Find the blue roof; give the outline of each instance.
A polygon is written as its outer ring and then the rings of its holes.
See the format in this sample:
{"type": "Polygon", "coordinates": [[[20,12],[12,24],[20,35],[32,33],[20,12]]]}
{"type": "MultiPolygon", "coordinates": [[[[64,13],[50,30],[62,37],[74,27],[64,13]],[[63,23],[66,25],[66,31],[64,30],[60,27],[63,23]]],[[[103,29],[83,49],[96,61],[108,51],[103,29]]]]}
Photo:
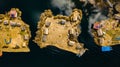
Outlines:
{"type": "Polygon", "coordinates": [[[112,49],[112,47],[110,46],[102,46],[101,48],[102,52],[111,51],[112,49]]]}

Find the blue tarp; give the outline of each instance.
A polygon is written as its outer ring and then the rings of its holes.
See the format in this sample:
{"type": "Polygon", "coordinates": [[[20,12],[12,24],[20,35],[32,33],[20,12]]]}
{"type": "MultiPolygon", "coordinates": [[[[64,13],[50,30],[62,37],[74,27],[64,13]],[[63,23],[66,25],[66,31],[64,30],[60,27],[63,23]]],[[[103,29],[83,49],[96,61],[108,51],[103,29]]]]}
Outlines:
{"type": "Polygon", "coordinates": [[[116,40],[120,40],[120,37],[117,37],[116,40]]]}
{"type": "Polygon", "coordinates": [[[111,51],[112,49],[112,47],[110,46],[104,46],[101,48],[102,52],[111,51]]]}

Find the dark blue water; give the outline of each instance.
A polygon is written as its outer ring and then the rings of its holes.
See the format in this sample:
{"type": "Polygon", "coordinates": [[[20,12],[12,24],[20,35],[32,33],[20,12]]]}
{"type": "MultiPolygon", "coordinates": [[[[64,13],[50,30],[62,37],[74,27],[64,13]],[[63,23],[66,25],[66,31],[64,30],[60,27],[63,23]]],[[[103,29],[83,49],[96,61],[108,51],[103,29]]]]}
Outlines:
{"type": "MultiPolygon", "coordinates": [[[[50,0],[0,0],[0,13],[5,13],[5,12],[10,10],[10,8],[14,7],[19,8],[22,12],[22,18],[26,23],[30,25],[30,26],[32,37],[30,40],[29,45],[31,52],[27,53],[4,53],[4,54],[0,59],[0,67],[3,67],[4,64],[4,67],[26,67],[24,66],[31,67],[51,67],[120,67],[120,46],[114,46],[112,51],[110,52],[101,52],[100,47],[95,44],[92,37],[90,35],[87,31],[88,31],[88,17],[83,11],[83,17],[81,25],[82,29],[82,32],[78,38],[79,41],[84,43],[86,48],[90,49],[81,57],[77,57],[76,55],[66,51],[50,46],[46,48],[42,49],[39,48],[39,46],[37,46],[37,44],[32,41],[34,38],[36,34],[35,33],[37,29],[37,23],[39,19],[39,14],[45,10],[46,9],[50,9],[52,10],[54,14],[56,14],[60,13],[60,10],[56,8],[52,8],[50,4],[50,0]]],[[[77,8],[82,9],[82,10],[87,9],[90,11],[90,7],[92,6],[88,5],[88,6],[84,8],[80,5],[82,5],[82,3],[79,3],[78,0],[74,0],[75,3],[77,8]]]]}

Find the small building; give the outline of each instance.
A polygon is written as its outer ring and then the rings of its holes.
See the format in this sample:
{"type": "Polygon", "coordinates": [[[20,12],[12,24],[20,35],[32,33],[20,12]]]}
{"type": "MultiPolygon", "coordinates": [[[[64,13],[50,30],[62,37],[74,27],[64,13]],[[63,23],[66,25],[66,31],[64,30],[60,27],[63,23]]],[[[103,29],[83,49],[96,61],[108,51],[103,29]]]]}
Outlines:
{"type": "Polygon", "coordinates": [[[21,26],[21,23],[16,23],[16,26],[19,27],[21,26]]]}
{"type": "Polygon", "coordinates": [[[102,29],[98,29],[97,31],[97,35],[100,36],[104,35],[103,34],[103,33],[102,29]]]}
{"type": "Polygon", "coordinates": [[[14,22],[10,21],[10,25],[13,27],[17,26],[16,25],[16,22],[14,22]]]}
{"type": "Polygon", "coordinates": [[[48,28],[44,28],[46,29],[43,29],[43,34],[48,35],[48,30],[49,32],[48,28]]]}
{"type": "Polygon", "coordinates": [[[78,20],[78,17],[77,16],[73,16],[73,19],[71,20],[76,21],[78,20]]]}
{"type": "Polygon", "coordinates": [[[4,20],[3,24],[4,22],[4,25],[8,25],[9,24],[8,20],[4,20]]]}
{"type": "Polygon", "coordinates": [[[10,17],[12,18],[16,18],[17,16],[17,12],[14,8],[14,10],[11,10],[10,13],[10,17]]]}
{"type": "Polygon", "coordinates": [[[99,38],[99,44],[103,44],[104,42],[104,38],[99,38]]]}
{"type": "Polygon", "coordinates": [[[42,42],[46,42],[47,38],[46,34],[45,36],[44,34],[42,37],[42,42]]]}
{"type": "Polygon", "coordinates": [[[75,30],[74,32],[74,29],[70,29],[69,32],[69,34],[74,34],[75,30]]]}
{"type": "Polygon", "coordinates": [[[45,25],[47,27],[49,27],[51,23],[52,22],[46,22],[45,25]]]}
{"type": "Polygon", "coordinates": [[[68,45],[71,46],[72,46],[76,43],[73,41],[68,41],[68,45]]]}
{"type": "Polygon", "coordinates": [[[83,48],[84,45],[81,43],[80,45],[78,42],[78,46],[77,44],[76,48],[78,50],[80,49],[83,48]]]}
{"type": "Polygon", "coordinates": [[[26,46],[26,42],[24,42],[22,46],[24,49],[26,46]]]}
{"type": "Polygon", "coordinates": [[[98,22],[94,23],[93,28],[97,30],[97,29],[101,28],[100,24],[101,23],[98,22]]]}
{"type": "Polygon", "coordinates": [[[2,20],[0,20],[0,23],[2,23],[2,20]]]}
{"type": "Polygon", "coordinates": [[[61,25],[65,25],[66,21],[67,20],[62,20],[59,22],[61,25]]]}
{"type": "Polygon", "coordinates": [[[24,35],[24,40],[29,40],[29,35],[24,35]]]}
{"type": "Polygon", "coordinates": [[[25,25],[24,27],[23,25],[21,28],[21,31],[25,31],[26,29],[25,25]]]}

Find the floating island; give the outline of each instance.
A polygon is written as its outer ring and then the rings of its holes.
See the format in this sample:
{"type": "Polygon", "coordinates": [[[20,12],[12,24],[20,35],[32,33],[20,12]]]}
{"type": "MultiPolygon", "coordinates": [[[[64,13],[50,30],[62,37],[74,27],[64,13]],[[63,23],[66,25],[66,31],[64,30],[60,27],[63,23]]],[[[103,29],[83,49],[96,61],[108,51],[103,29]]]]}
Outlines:
{"type": "Polygon", "coordinates": [[[108,19],[100,21],[101,22],[95,22],[93,26],[92,33],[94,37],[94,39],[97,45],[98,44],[100,46],[112,46],[120,44],[120,13],[119,13],[117,14],[116,14],[112,17],[108,19]]]}
{"type": "Polygon", "coordinates": [[[94,39],[97,45],[98,44],[100,46],[112,46],[120,44],[120,3],[116,3],[116,5],[114,7],[117,12],[116,14],[111,15],[108,19],[104,20],[102,20],[99,22],[95,22],[93,25],[92,32],[94,39]]]}
{"type": "Polygon", "coordinates": [[[40,19],[40,21],[38,23],[38,28],[37,26],[38,31],[36,32],[36,36],[34,41],[41,47],[39,48],[43,48],[49,46],[54,46],[60,49],[64,50],[77,54],[79,56],[83,55],[87,49],[83,47],[85,46],[84,45],[83,43],[79,43],[77,39],[80,33],[81,33],[80,28],[80,24],[82,17],[82,11],[77,9],[75,9],[71,12],[73,13],[69,16],[58,15],[54,16],[53,15],[51,11],[52,10],[45,10],[45,12],[41,14],[40,19]]]}
{"type": "Polygon", "coordinates": [[[21,16],[21,12],[20,10],[16,8],[12,8],[8,13],[4,14],[0,14],[0,38],[1,36],[0,41],[0,55],[2,55],[2,52],[28,52],[30,51],[28,47],[28,43],[31,36],[29,28],[29,25],[25,24],[26,23],[22,21],[21,16]]]}

